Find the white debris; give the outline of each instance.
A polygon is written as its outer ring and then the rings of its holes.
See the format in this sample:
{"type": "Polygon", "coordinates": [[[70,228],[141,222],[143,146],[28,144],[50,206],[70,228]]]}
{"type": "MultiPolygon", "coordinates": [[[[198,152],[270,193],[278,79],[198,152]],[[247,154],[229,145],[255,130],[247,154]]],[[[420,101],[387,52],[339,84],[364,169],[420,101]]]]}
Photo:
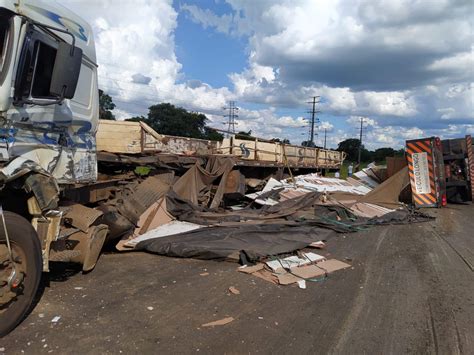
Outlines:
{"type": "Polygon", "coordinates": [[[50,321],[53,323],[57,323],[61,318],[61,316],[56,316],[50,321]]]}
{"type": "Polygon", "coordinates": [[[297,280],[298,287],[302,289],[306,289],[306,281],[304,280],[299,280],[298,282],[297,280]]]}
{"type": "Polygon", "coordinates": [[[136,246],[140,242],[145,240],[163,237],[170,236],[186,232],[205,227],[205,226],[187,222],[183,221],[174,221],[164,224],[141,235],[126,242],[124,246],[132,248],[136,246]]]}
{"type": "Polygon", "coordinates": [[[272,260],[265,263],[274,271],[276,271],[279,269],[289,269],[295,267],[297,267],[311,263],[325,260],[325,257],[314,253],[302,253],[301,258],[297,256],[292,256],[282,259],[272,260]]]}

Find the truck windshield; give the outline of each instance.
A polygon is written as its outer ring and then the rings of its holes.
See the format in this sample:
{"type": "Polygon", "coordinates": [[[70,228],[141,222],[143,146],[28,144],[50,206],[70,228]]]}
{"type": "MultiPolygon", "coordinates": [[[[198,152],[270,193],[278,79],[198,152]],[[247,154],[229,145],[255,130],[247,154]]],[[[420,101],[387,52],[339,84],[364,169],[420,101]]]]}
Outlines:
{"type": "Polygon", "coordinates": [[[0,76],[3,72],[4,67],[6,67],[6,56],[7,52],[10,28],[10,23],[9,18],[4,16],[0,15],[0,76]]]}

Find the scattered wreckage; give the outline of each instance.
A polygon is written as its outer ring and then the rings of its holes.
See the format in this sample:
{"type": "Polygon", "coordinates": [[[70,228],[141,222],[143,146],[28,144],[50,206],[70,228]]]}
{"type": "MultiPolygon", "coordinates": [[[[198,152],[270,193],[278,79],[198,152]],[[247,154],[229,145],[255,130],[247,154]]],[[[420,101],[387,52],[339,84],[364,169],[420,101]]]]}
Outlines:
{"type": "MultiPolygon", "coordinates": [[[[51,2],[0,0],[0,46],[2,57],[0,69],[0,223],[0,337],[14,328],[28,311],[38,288],[42,271],[48,271],[52,262],[73,262],[81,264],[84,271],[92,270],[105,243],[114,243],[125,236],[134,235],[134,249],[174,256],[240,260],[246,264],[303,248],[337,233],[355,231],[375,224],[425,220],[426,216],[406,209],[398,210],[395,196],[406,182],[406,174],[392,175],[389,185],[383,183],[369,191],[358,182],[326,181],[307,173],[339,169],[345,158],[345,153],[332,150],[294,146],[262,140],[240,140],[232,137],[220,143],[160,135],[142,122],[98,122],[99,108],[96,55],[91,25],[70,11],[51,2]],[[259,193],[259,186],[266,183],[275,185],[246,204],[237,207],[245,193],[259,193]],[[284,181],[280,187],[267,179],[283,180],[290,171],[306,176],[284,181]],[[141,241],[149,233],[155,236],[141,241]]],[[[465,177],[466,162],[459,156],[453,156],[450,165],[454,183],[468,187],[473,175],[465,177]]],[[[464,152],[468,157],[468,166],[472,166],[471,144],[466,142],[464,152]]],[[[418,169],[423,180],[429,172],[429,164],[418,169]]],[[[419,161],[429,161],[429,157],[422,154],[419,161]]]]}
{"type": "MultiPolygon", "coordinates": [[[[143,251],[166,256],[240,262],[242,266],[239,270],[281,285],[296,283],[302,288],[305,280],[323,277],[332,272],[349,267],[347,263],[302,250],[306,248],[322,248],[340,233],[349,233],[363,230],[376,225],[420,222],[430,220],[430,217],[399,202],[399,194],[410,184],[407,166],[371,189],[360,180],[347,181],[339,179],[322,177],[317,174],[302,175],[280,181],[270,178],[263,189],[242,197],[239,201],[229,200],[218,191],[225,191],[226,181],[233,166],[232,158],[217,158],[207,164],[206,168],[196,165],[183,175],[173,180],[168,174],[156,175],[145,179],[143,184],[147,184],[150,179],[159,180],[155,191],[148,191],[158,198],[142,206],[140,216],[135,214],[137,222],[129,238],[121,239],[116,248],[122,251],[143,251]]],[[[132,193],[131,198],[137,201],[132,193]]]]}

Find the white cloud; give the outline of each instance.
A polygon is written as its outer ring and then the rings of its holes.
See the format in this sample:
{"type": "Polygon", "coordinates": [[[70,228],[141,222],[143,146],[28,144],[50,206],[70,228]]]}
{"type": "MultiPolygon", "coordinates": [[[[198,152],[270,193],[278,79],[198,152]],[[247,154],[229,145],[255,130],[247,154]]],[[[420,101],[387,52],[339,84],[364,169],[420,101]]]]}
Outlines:
{"type": "Polygon", "coordinates": [[[382,92],[366,91],[358,95],[360,98],[360,103],[358,107],[364,108],[365,111],[374,114],[382,115],[405,116],[413,116],[417,113],[416,104],[413,99],[408,97],[405,93],[399,92],[382,92]]]}
{"type": "Polygon", "coordinates": [[[229,34],[231,30],[233,23],[233,16],[228,14],[222,16],[218,16],[208,9],[204,10],[194,5],[185,4],[180,6],[180,10],[187,12],[192,20],[196,23],[201,24],[205,28],[211,27],[215,28],[219,32],[229,34]]]}
{"type": "Polygon", "coordinates": [[[92,23],[95,33],[99,65],[99,85],[113,96],[118,106],[117,117],[124,118],[137,114],[145,114],[149,105],[161,102],[169,102],[206,113],[216,127],[222,128],[222,108],[230,98],[242,106],[251,103],[263,104],[270,108],[257,110],[241,109],[237,130],[250,130],[265,138],[290,138],[293,143],[306,139],[308,123],[301,117],[277,114],[279,108],[297,108],[303,112],[307,109],[306,101],[316,95],[322,96],[318,108],[326,115],[336,115],[341,123],[349,119],[349,125],[342,127],[334,120],[321,122],[320,128],[329,130],[328,141],[334,146],[340,140],[355,136],[354,126],[358,116],[367,117],[367,142],[374,147],[385,145],[402,146],[404,139],[430,134],[461,135],[471,131],[474,123],[474,92],[472,22],[468,16],[474,9],[473,2],[439,0],[435,2],[396,0],[364,1],[262,0],[250,2],[246,0],[227,0],[234,11],[221,15],[183,2],[178,9],[205,28],[247,40],[248,66],[240,72],[228,73],[233,87],[214,88],[205,83],[206,78],[183,83],[185,69],[175,55],[175,33],[178,13],[171,0],[153,0],[119,1],[120,7],[115,1],[65,0],[65,5],[72,8],[92,23]]]}
{"type": "Polygon", "coordinates": [[[327,121],[321,121],[320,125],[318,126],[318,130],[321,131],[327,130],[325,131],[329,132],[332,132],[334,128],[334,125],[327,121]]]}
{"type": "Polygon", "coordinates": [[[126,118],[138,114],[145,115],[150,105],[162,102],[170,102],[194,110],[210,112],[220,110],[232,94],[227,88],[213,88],[208,85],[188,85],[179,81],[183,77],[182,66],[176,58],[174,32],[177,25],[177,13],[170,0],[151,0],[121,1],[119,6],[114,2],[98,2],[86,1],[87,6],[77,0],[66,0],[65,5],[74,9],[91,23],[94,31],[99,69],[99,87],[113,96],[118,108],[116,112],[118,118],[126,118]]]}
{"type": "Polygon", "coordinates": [[[374,120],[367,117],[359,116],[350,116],[346,121],[346,122],[355,127],[360,127],[361,119],[363,122],[363,127],[367,127],[369,126],[376,127],[378,126],[377,121],[374,120]]]}

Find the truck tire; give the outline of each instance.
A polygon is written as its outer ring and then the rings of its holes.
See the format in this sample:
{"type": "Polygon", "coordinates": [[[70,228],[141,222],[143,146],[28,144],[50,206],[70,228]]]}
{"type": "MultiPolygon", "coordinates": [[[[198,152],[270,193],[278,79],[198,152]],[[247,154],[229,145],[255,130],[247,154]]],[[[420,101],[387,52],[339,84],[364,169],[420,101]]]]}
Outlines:
{"type": "Polygon", "coordinates": [[[0,218],[0,333],[0,337],[3,337],[16,327],[23,319],[29,310],[37,292],[42,273],[42,254],[41,245],[36,232],[28,220],[17,214],[5,210],[4,215],[14,260],[15,266],[21,276],[19,279],[19,285],[13,288],[8,285],[8,278],[12,271],[11,263],[9,257],[4,230],[3,224],[0,218]]]}

